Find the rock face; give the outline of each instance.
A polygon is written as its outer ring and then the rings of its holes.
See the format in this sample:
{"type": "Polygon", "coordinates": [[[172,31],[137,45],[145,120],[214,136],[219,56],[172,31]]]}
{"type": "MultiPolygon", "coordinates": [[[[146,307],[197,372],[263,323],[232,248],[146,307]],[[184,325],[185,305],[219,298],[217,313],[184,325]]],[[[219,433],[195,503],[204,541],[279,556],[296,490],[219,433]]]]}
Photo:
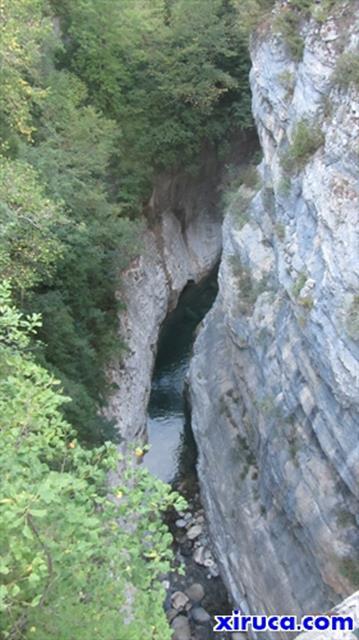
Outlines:
{"type": "MultiPolygon", "coordinates": [[[[345,617],[351,617],[353,621],[354,630],[353,632],[347,631],[334,631],[330,633],[331,640],[354,640],[358,637],[359,625],[359,592],[357,592],[333,609],[333,614],[345,617]]],[[[323,632],[316,631],[312,631],[301,634],[297,636],[297,640],[323,640],[324,636],[323,632]]]]}
{"type": "Polygon", "coordinates": [[[146,431],[146,414],[151,385],[151,379],[160,327],[169,311],[174,307],[179,296],[188,282],[197,282],[211,271],[219,259],[221,248],[221,218],[218,208],[218,185],[221,169],[213,152],[204,149],[199,174],[195,177],[180,175],[158,177],[148,212],[149,227],[143,234],[143,248],[140,256],[123,276],[119,297],[126,306],[126,311],[121,313],[121,324],[119,331],[127,346],[128,351],[121,363],[114,362],[109,373],[115,389],[106,409],[106,415],[114,421],[125,443],[144,439],[146,431]]]}
{"type": "Polygon", "coordinates": [[[199,450],[199,472],[202,496],[211,526],[212,537],[224,577],[236,604],[246,611],[266,613],[322,613],[354,590],[359,581],[358,495],[359,491],[359,298],[359,155],[359,96],[354,87],[341,89],[332,77],[340,54],[356,48],[359,40],[357,2],[347,3],[350,13],[330,18],[321,26],[313,22],[303,25],[304,57],[300,63],[293,63],[281,39],[270,34],[259,36],[252,46],[252,71],[253,109],[263,153],[260,190],[250,199],[245,188],[235,195],[223,227],[223,254],[219,277],[219,295],[196,341],[190,374],[193,427],[199,450]],[[289,169],[283,159],[302,122],[318,143],[289,169]]]}

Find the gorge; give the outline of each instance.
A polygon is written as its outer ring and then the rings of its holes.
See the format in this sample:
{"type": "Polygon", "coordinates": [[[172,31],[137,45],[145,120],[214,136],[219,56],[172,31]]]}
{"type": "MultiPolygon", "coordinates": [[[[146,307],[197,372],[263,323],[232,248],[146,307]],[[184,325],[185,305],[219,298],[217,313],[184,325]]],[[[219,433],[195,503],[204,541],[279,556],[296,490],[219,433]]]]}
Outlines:
{"type": "Polygon", "coordinates": [[[237,609],[247,615],[351,615],[355,632],[325,634],[297,627],[300,640],[356,640],[359,631],[359,0],[0,0],[0,458],[0,640],[276,640],[289,640],[286,632],[215,633],[213,616],[237,609]]]}
{"type": "MultiPolygon", "coordinates": [[[[359,113],[358,92],[352,85],[342,88],[334,76],[338,61],[358,46],[358,3],[344,3],[342,9],[319,24],[313,20],[302,23],[303,60],[294,62],[283,39],[269,32],[256,37],[251,46],[253,110],[263,154],[255,184],[243,185],[233,191],[223,225],[223,252],[219,274],[219,294],[196,339],[190,373],[192,424],[199,451],[198,474],[213,541],[224,578],[234,602],[245,611],[295,613],[327,611],[359,587],[358,488],[359,457],[358,438],[358,390],[359,378],[357,330],[351,326],[359,283],[358,238],[358,159],[359,113]],[[301,134],[310,140],[298,154],[296,147],[301,134]]],[[[122,373],[118,404],[129,426],[136,406],[135,423],[143,435],[156,340],[163,319],[189,280],[196,281],[218,261],[221,243],[219,219],[208,217],[208,208],[199,206],[189,224],[186,213],[184,227],[176,215],[177,201],[170,203],[168,196],[162,210],[161,275],[166,281],[148,289],[142,283],[154,257],[150,250],[134,277],[152,336],[143,336],[142,313],[133,307],[132,283],[129,306],[130,330],[141,334],[141,349],[137,336],[135,353],[141,354],[142,366],[128,368],[143,371],[138,386],[139,400],[133,378],[122,395],[121,388],[129,372],[122,373]],[[123,413],[123,405],[130,396],[129,413],[123,413]]]]}

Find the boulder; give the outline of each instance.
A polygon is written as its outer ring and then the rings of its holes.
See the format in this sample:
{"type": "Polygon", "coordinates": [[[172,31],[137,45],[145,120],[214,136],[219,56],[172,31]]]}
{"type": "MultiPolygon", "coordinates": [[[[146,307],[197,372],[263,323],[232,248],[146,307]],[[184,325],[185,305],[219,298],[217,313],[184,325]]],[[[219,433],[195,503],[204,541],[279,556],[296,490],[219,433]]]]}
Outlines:
{"type": "Polygon", "coordinates": [[[192,602],[197,603],[202,601],[204,597],[205,593],[203,586],[199,583],[195,583],[191,585],[186,589],[186,594],[192,602]]]}

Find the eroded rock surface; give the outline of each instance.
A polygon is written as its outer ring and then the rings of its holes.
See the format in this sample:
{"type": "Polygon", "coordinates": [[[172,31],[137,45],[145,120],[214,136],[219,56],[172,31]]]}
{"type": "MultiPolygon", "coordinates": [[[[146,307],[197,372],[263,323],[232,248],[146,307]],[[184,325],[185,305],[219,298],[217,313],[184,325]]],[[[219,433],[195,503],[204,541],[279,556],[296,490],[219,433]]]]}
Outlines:
{"type": "Polygon", "coordinates": [[[121,313],[119,332],[129,350],[120,363],[114,362],[110,371],[110,378],[116,388],[108,403],[106,415],[113,419],[125,443],[144,440],[146,432],[146,414],[151,385],[151,380],[160,328],[168,312],[173,309],[181,293],[188,282],[198,282],[209,273],[219,260],[221,248],[221,217],[218,207],[218,186],[221,168],[212,151],[205,150],[203,154],[201,171],[194,178],[185,175],[163,176],[158,179],[149,208],[149,227],[143,235],[143,247],[140,256],[123,276],[119,297],[126,306],[126,311],[121,313]]]}
{"type": "Polygon", "coordinates": [[[322,25],[312,22],[304,27],[304,60],[294,64],[280,38],[263,34],[253,43],[251,80],[253,92],[253,108],[264,158],[260,166],[261,187],[251,200],[243,189],[233,199],[223,229],[223,255],[219,277],[219,295],[196,341],[190,377],[194,432],[199,449],[199,472],[201,489],[221,570],[236,604],[246,611],[267,613],[316,613],[327,611],[342,598],[352,593],[359,582],[358,494],[359,488],[359,343],[353,319],[358,312],[359,274],[359,96],[356,88],[340,89],[333,76],[339,55],[358,46],[358,3],[347,3],[351,11],[330,19],[322,25]],[[283,169],[283,158],[301,120],[321,131],[322,143],[291,172],[283,169]]]}

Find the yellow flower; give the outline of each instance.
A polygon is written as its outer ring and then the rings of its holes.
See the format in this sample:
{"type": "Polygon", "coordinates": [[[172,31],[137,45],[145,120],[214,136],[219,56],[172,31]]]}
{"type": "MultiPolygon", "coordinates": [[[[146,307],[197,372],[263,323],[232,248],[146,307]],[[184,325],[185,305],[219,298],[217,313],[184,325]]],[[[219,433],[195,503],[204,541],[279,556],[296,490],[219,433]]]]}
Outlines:
{"type": "Polygon", "coordinates": [[[135,449],[135,453],[136,457],[140,458],[144,456],[144,452],[142,448],[138,447],[135,449]]]}

